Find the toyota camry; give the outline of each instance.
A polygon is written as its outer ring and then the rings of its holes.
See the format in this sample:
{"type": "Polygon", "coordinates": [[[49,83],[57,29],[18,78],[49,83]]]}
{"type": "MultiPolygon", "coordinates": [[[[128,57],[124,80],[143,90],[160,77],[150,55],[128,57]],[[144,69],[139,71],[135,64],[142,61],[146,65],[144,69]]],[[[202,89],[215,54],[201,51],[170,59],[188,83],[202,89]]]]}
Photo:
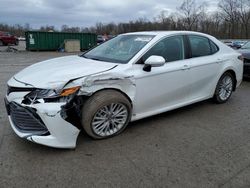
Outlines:
{"type": "Polygon", "coordinates": [[[196,32],[182,31],[163,31],[161,32],[141,32],[122,34],[80,55],[67,56],[48,60],[31,65],[13,76],[7,83],[8,87],[5,103],[11,127],[17,135],[30,141],[48,146],[60,148],[74,148],[79,133],[82,129],[91,137],[95,139],[103,139],[117,135],[123,131],[130,122],[178,108],[211,98],[217,103],[225,103],[240,84],[242,80],[243,70],[243,63],[241,55],[212,36],[196,32]]]}

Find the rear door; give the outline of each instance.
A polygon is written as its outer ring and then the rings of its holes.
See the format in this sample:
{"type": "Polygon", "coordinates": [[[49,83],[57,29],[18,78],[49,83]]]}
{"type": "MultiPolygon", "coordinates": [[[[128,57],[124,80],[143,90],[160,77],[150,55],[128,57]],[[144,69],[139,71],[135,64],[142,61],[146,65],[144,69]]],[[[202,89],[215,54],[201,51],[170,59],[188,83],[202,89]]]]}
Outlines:
{"type": "Polygon", "coordinates": [[[221,60],[218,54],[219,48],[209,39],[205,37],[197,35],[188,35],[189,46],[191,51],[191,57],[189,60],[189,67],[190,75],[192,79],[192,88],[190,93],[192,100],[199,100],[199,99],[208,97],[212,95],[216,86],[218,79],[218,75],[220,70],[221,62],[223,62],[223,58],[221,60]]]}

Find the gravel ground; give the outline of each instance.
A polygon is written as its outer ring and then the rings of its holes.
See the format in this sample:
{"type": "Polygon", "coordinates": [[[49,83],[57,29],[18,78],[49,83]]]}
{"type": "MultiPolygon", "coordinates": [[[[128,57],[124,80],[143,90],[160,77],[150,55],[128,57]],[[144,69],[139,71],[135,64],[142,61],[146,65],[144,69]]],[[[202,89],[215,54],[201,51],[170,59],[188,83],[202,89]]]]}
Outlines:
{"type": "MultiPolygon", "coordinates": [[[[193,187],[221,187],[225,188],[232,187],[250,187],[250,94],[250,81],[244,81],[227,104],[217,105],[209,100],[193,105],[131,123],[125,131],[120,135],[110,139],[97,141],[91,139],[82,132],[79,136],[76,150],[65,150],[55,149],[31,143],[17,137],[11,129],[7,119],[3,101],[6,90],[6,82],[13,74],[27,66],[39,61],[69,54],[52,52],[23,52],[11,53],[0,52],[0,170],[0,187],[100,187],[193,187]]],[[[7,47],[0,47],[0,50],[7,47]]]]}

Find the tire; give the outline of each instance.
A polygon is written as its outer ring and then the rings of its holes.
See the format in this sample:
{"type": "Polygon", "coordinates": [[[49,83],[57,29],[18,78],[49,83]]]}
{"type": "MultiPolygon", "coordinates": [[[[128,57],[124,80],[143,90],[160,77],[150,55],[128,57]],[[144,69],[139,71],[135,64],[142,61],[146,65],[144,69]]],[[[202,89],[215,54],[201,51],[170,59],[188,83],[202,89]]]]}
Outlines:
{"type": "Polygon", "coordinates": [[[117,135],[123,131],[126,127],[130,121],[131,117],[132,107],[130,102],[124,95],[117,91],[113,90],[105,90],[98,92],[92,96],[87,100],[83,106],[82,111],[82,116],[81,120],[82,126],[86,132],[89,136],[95,139],[103,139],[111,137],[117,135]]]}
{"type": "Polygon", "coordinates": [[[232,74],[228,72],[227,72],[222,75],[217,84],[214,96],[214,98],[213,98],[216,103],[221,104],[227,102],[231,96],[233,91],[234,83],[235,85],[235,80],[232,74]]]}
{"type": "Polygon", "coordinates": [[[4,44],[0,39],[0,46],[4,46],[4,44]]]}

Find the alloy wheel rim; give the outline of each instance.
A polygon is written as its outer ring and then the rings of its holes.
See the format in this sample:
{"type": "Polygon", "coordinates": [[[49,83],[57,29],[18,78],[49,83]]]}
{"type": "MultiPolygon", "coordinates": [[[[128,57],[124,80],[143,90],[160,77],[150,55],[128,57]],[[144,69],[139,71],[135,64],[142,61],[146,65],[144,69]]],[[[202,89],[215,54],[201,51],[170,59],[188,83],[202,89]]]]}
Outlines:
{"type": "Polygon", "coordinates": [[[227,100],[230,96],[232,92],[233,88],[233,81],[231,77],[229,76],[225,76],[222,80],[219,86],[219,96],[223,101],[227,100]]]}
{"type": "Polygon", "coordinates": [[[111,103],[111,104],[101,107],[95,114],[92,120],[92,128],[95,134],[102,137],[110,136],[116,133],[122,129],[127,120],[128,116],[128,111],[127,107],[123,104],[119,103],[111,103]]]}

